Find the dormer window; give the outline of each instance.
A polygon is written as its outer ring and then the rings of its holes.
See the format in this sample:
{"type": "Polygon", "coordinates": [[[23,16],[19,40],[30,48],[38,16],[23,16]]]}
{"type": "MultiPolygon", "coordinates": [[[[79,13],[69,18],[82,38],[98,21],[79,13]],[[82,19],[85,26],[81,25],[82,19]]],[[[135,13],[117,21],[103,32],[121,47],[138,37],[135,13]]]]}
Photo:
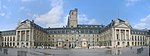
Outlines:
{"type": "Polygon", "coordinates": [[[74,14],[72,11],[72,16],[74,14]]]}

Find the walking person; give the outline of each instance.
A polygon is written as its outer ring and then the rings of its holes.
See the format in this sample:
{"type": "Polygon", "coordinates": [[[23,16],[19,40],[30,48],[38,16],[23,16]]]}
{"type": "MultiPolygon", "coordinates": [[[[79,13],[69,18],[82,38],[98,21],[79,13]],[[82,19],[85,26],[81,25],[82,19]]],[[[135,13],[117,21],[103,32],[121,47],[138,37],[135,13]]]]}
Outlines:
{"type": "Polygon", "coordinates": [[[6,48],[2,49],[5,51],[2,53],[7,54],[8,54],[8,49],[6,48]]]}

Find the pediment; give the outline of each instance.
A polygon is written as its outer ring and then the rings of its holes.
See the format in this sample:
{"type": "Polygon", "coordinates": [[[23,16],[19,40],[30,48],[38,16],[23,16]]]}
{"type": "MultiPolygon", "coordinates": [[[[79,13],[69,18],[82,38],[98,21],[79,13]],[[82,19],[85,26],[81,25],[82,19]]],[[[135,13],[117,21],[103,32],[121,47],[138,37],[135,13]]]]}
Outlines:
{"type": "Polygon", "coordinates": [[[19,25],[16,29],[27,29],[31,27],[27,24],[23,24],[19,25]]]}
{"type": "Polygon", "coordinates": [[[130,28],[130,26],[126,24],[119,24],[114,27],[121,28],[130,28]]]}

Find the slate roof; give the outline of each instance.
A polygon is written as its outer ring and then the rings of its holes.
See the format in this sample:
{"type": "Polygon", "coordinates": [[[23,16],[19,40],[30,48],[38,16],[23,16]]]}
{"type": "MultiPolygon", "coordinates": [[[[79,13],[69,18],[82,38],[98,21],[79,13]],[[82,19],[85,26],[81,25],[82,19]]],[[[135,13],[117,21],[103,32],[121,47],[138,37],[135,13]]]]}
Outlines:
{"type": "Polygon", "coordinates": [[[35,24],[33,20],[31,21],[27,19],[24,21],[20,23],[23,23],[30,22],[31,27],[32,27],[37,30],[39,30],[43,32],[47,33],[45,29],[40,26],[36,24],[35,24]]]}
{"type": "Polygon", "coordinates": [[[2,36],[7,36],[12,35],[16,35],[16,30],[10,30],[6,31],[3,31],[1,32],[2,36]]]}
{"type": "Polygon", "coordinates": [[[149,33],[147,32],[149,31],[145,30],[133,29],[131,29],[131,34],[135,34],[142,35],[147,35],[149,33]]]}
{"type": "MultiPolygon", "coordinates": [[[[72,32],[73,30],[75,34],[76,33],[77,35],[77,33],[82,34],[96,34],[100,33],[100,31],[101,27],[95,27],[97,28],[91,27],[83,27],[85,25],[80,26],[82,27],[73,28],[61,27],[63,28],[44,28],[47,30],[48,34],[67,34],[72,32]]],[[[86,24],[85,26],[87,26],[86,24]]]]}

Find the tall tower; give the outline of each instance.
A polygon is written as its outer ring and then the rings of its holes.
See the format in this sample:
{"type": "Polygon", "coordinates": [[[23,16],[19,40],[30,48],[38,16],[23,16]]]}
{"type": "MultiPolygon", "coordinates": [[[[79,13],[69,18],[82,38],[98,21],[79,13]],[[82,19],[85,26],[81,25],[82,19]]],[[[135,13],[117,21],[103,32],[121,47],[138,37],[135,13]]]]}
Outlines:
{"type": "Polygon", "coordinates": [[[74,27],[73,28],[77,27],[78,22],[77,21],[77,9],[75,8],[74,10],[70,10],[68,20],[68,25],[66,26],[70,27],[74,27]]]}

